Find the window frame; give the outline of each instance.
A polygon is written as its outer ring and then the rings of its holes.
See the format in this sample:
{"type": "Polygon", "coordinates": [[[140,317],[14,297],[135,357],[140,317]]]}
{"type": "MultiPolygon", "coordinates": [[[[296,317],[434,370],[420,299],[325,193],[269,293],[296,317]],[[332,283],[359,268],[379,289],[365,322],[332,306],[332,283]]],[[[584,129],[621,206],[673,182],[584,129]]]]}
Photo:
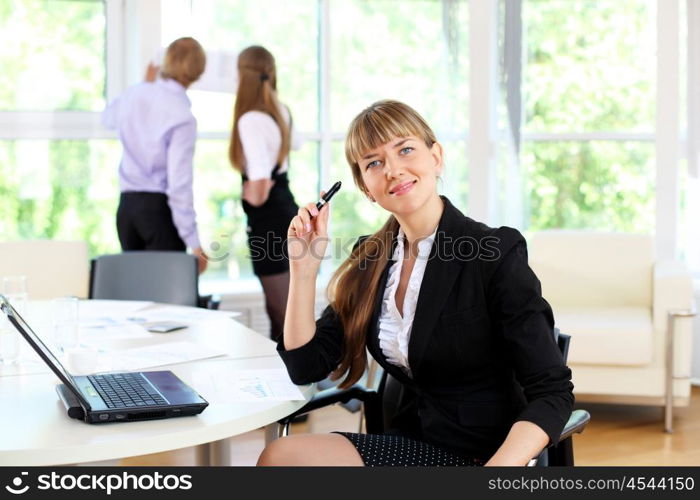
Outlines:
{"type": "MultiPolygon", "coordinates": [[[[655,130],[648,133],[607,132],[526,133],[521,136],[524,141],[604,140],[617,141],[654,141],[656,148],[656,244],[658,258],[675,258],[679,253],[680,200],[679,183],[681,160],[688,159],[685,149],[681,150],[680,109],[680,46],[687,40],[680,40],[680,0],[657,0],[656,27],[658,54],[656,71],[657,97],[655,130]]],[[[502,138],[496,128],[499,79],[497,74],[498,0],[469,0],[470,111],[468,135],[464,138],[468,146],[470,194],[469,215],[492,225],[499,223],[501,218],[496,207],[499,189],[512,190],[513,186],[498,186],[496,175],[496,146],[502,138]]],[[[106,17],[106,98],[108,102],[123,91],[128,85],[141,80],[146,63],[159,47],[161,24],[161,0],[104,0],[106,17]]],[[[100,127],[99,112],[79,111],[42,112],[2,111],[0,115],[0,140],[25,139],[114,139],[117,135],[100,127]]],[[[343,139],[342,133],[331,130],[330,111],[330,87],[331,71],[330,48],[330,0],[317,0],[319,29],[319,131],[300,133],[304,140],[319,142],[319,190],[329,185],[333,143],[343,139]]],[[[700,14],[692,15],[691,5],[694,0],[686,0],[688,4],[688,95],[688,115],[697,117],[700,99],[690,99],[693,89],[700,88],[700,72],[690,65],[690,56],[700,52],[700,37],[689,35],[700,29],[700,14]]],[[[691,152],[700,150],[700,135],[692,131],[686,145],[691,152]]],[[[199,138],[228,140],[228,134],[223,132],[200,132],[199,138]]],[[[693,159],[690,172],[697,170],[693,159]]]]}

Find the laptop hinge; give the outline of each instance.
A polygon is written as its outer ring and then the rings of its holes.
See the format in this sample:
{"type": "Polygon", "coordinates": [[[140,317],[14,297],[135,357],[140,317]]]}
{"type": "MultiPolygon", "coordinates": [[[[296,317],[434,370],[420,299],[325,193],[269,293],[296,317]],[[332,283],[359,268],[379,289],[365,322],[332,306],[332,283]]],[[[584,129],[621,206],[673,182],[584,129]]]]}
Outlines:
{"type": "Polygon", "coordinates": [[[85,416],[85,412],[78,399],[73,392],[73,391],[63,384],[58,384],[56,387],[56,391],[66,410],[69,417],[77,419],[84,420],[85,416]]]}

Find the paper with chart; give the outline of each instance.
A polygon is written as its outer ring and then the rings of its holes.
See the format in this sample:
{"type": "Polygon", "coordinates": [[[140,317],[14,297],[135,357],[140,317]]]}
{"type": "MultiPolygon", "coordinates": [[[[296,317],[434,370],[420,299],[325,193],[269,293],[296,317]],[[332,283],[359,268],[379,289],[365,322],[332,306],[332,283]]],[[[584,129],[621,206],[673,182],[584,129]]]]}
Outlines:
{"type": "Polygon", "coordinates": [[[193,378],[192,385],[199,394],[209,401],[221,404],[244,402],[286,401],[306,400],[299,388],[291,382],[286,369],[256,369],[232,371],[223,367],[213,367],[205,373],[198,373],[193,378]]]}

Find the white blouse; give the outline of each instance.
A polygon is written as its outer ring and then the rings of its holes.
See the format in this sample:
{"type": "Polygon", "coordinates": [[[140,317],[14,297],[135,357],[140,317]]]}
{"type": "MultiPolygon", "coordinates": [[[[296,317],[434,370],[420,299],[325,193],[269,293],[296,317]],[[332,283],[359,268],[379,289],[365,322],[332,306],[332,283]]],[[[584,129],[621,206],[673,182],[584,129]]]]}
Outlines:
{"type": "MultiPolygon", "coordinates": [[[[239,118],[238,125],[238,131],[241,142],[246,164],[245,169],[248,180],[269,179],[277,161],[282,139],[279,127],[270,115],[261,111],[248,111],[239,118]]],[[[292,124],[290,134],[291,149],[298,149],[300,145],[300,140],[292,124]]],[[[291,119],[288,109],[282,105],[281,110],[283,119],[290,125],[291,119]]],[[[278,173],[286,172],[288,168],[288,161],[286,158],[278,173]]]]}
{"type": "Polygon", "coordinates": [[[381,313],[379,320],[379,344],[382,352],[389,362],[403,369],[408,376],[412,376],[408,360],[408,346],[419,293],[425,270],[437,229],[432,234],[418,242],[418,255],[412,269],[403,303],[403,316],[399,311],[396,304],[396,293],[400,280],[402,266],[404,258],[404,244],[405,236],[403,230],[399,228],[398,239],[392,258],[394,262],[389,270],[386,286],[384,292],[381,313]]]}

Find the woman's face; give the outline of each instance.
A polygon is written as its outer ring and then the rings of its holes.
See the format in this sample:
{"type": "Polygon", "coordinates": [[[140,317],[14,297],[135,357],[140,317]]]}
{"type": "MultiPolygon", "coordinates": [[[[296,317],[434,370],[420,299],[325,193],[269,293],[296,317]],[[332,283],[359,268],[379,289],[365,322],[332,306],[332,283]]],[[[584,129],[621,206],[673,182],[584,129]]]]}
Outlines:
{"type": "Polygon", "coordinates": [[[395,214],[409,214],[420,208],[430,199],[437,194],[436,179],[442,172],[443,154],[441,145],[436,143],[429,148],[422,139],[413,136],[395,138],[368,152],[357,161],[365,185],[371,197],[385,209],[395,214]]]}

